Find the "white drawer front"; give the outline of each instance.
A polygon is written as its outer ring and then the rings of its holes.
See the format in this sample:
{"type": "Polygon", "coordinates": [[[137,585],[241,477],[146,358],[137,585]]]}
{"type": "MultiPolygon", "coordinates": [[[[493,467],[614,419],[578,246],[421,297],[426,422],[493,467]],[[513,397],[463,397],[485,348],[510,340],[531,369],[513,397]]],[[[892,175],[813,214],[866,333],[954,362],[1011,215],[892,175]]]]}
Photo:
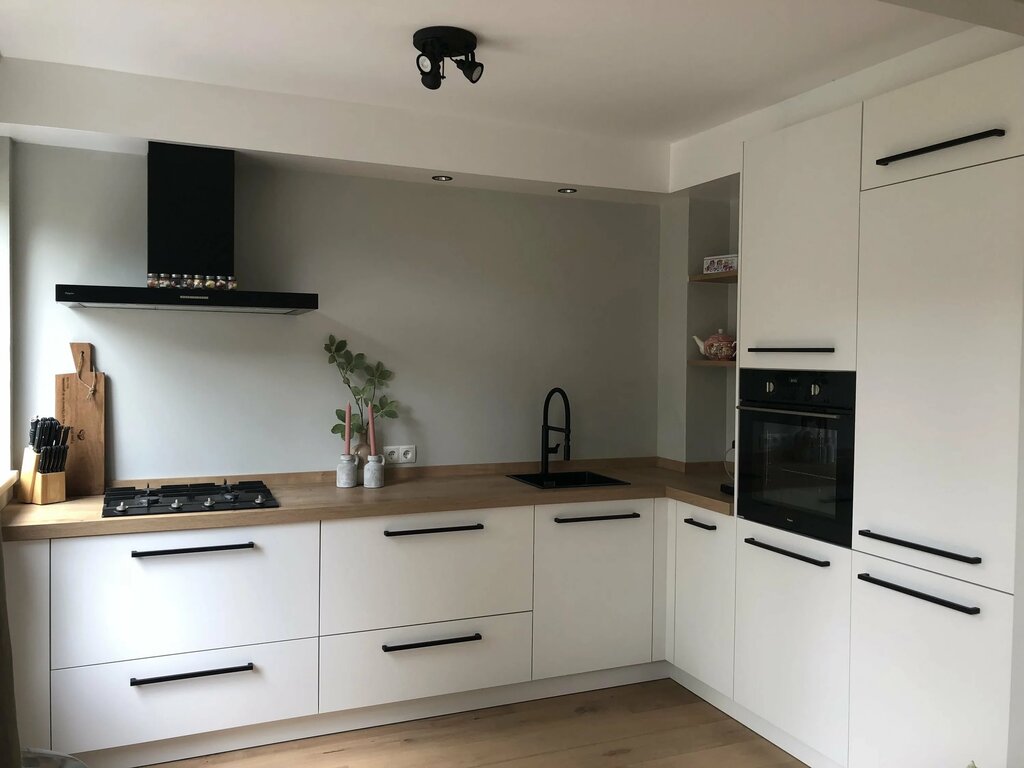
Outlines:
{"type": "Polygon", "coordinates": [[[317,639],[301,640],[53,671],[51,676],[52,696],[53,749],[72,754],[315,714],[317,706],[317,639]],[[163,682],[145,682],[153,678],[235,668],[241,671],[163,682]]]}
{"type": "Polygon", "coordinates": [[[328,712],[466,691],[527,681],[531,672],[531,613],[514,614],[324,637],[320,639],[320,712],[328,712]],[[402,645],[448,641],[423,647],[402,649],[402,645]]]}
{"type": "Polygon", "coordinates": [[[867,189],[1024,154],[1024,96],[1019,85],[1024,78],[1024,49],[1017,49],[919,82],[869,100],[864,106],[862,188],[867,189]],[[993,129],[1005,130],[1005,135],[982,138],[882,165],[876,164],[879,159],[961,138],[982,134],[993,129]]]}
{"type": "Polygon", "coordinates": [[[52,545],[52,668],[56,669],[171,654],[317,636],[317,616],[319,523],[296,524],[55,540],[52,545]],[[139,556],[169,550],[248,545],[251,541],[253,548],[139,556]]]}
{"type": "Polygon", "coordinates": [[[975,761],[978,766],[1007,766],[1014,597],[1009,595],[872,556],[854,553],[851,650],[850,768],[960,766],[975,761]],[[926,597],[937,598],[972,612],[968,614],[952,606],[932,603],[926,597]],[[920,595],[908,595],[893,588],[909,589],[920,595]]]}
{"type": "Polygon", "coordinates": [[[653,598],[654,500],[653,499],[536,506],[536,563],[534,628],[534,679],[552,677],[650,662],[652,658],[653,598]]]}
{"type": "Polygon", "coordinates": [[[326,635],[532,610],[533,547],[533,515],[530,507],[421,514],[323,522],[321,600],[321,634],[326,635]]]}

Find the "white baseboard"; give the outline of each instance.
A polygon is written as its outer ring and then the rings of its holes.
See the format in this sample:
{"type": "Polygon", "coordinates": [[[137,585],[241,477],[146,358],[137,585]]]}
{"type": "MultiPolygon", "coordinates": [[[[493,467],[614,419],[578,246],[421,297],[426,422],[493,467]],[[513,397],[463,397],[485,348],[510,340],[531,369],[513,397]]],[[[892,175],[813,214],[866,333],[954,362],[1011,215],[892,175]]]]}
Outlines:
{"type": "Polygon", "coordinates": [[[668,666],[671,679],[763,737],[807,765],[811,768],[845,768],[840,764],[836,763],[738,704],[732,699],[711,688],[673,665],[668,666]]]}
{"type": "MultiPolygon", "coordinates": [[[[557,678],[545,679],[500,687],[296,719],[75,755],[92,768],[130,768],[181,759],[394,723],[408,721],[519,702],[668,678],[672,669],[666,661],[557,678]]],[[[834,768],[823,764],[820,768],[834,768]]]]}

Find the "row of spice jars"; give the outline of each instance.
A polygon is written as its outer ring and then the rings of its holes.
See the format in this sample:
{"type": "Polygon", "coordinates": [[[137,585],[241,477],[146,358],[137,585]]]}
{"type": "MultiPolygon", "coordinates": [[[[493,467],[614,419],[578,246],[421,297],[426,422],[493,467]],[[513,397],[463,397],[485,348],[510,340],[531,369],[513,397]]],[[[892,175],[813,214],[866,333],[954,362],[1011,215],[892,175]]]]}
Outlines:
{"type": "Polygon", "coordinates": [[[234,276],[186,275],[159,273],[147,273],[147,287],[156,288],[227,290],[237,290],[237,281],[234,276]]]}

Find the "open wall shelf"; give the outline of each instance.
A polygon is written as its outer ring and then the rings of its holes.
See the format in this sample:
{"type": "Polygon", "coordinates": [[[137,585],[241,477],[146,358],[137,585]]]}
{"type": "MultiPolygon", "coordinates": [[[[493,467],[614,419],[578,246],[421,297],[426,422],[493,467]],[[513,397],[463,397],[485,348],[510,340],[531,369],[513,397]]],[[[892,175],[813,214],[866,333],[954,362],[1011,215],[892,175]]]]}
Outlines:
{"type": "Polygon", "coordinates": [[[692,359],[687,361],[688,366],[695,367],[705,367],[728,368],[736,369],[736,360],[723,360],[701,359],[692,359]]]}
{"type": "Polygon", "coordinates": [[[729,271],[725,272],[706,274],[693,274],[689,275],[689,282],[692,283],[733,284],[738,283],[738,271],[729,271]]]}

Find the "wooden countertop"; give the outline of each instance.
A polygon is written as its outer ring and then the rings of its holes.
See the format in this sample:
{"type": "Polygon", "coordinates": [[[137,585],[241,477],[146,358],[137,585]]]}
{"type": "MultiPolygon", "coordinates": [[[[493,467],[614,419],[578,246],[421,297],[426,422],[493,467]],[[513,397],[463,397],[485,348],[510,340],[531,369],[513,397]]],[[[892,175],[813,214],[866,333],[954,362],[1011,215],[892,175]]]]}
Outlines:
{"type": "Polygon", "coordinates": [[[333,473],[310,473],[318,482],[266,479],[281,506],[275,509],[239,510],[108,518],[101,518],[102,497],[92,496],[44,506],[12,503],[0,512],[3,541],[33,540],[114,534],[228,527],[393,515],[451,510],[667,497],[725,515],[732,515],[732,497],[721,493],[718,486],[728,478],[722,471],[684,473],[654,466],[618,465],[614,462],[589,468],[631,483],[627,486],[542,491],[495,473],[454,476],[389,477],[383,489],[339,489],[328,479],[333,473]]]}

